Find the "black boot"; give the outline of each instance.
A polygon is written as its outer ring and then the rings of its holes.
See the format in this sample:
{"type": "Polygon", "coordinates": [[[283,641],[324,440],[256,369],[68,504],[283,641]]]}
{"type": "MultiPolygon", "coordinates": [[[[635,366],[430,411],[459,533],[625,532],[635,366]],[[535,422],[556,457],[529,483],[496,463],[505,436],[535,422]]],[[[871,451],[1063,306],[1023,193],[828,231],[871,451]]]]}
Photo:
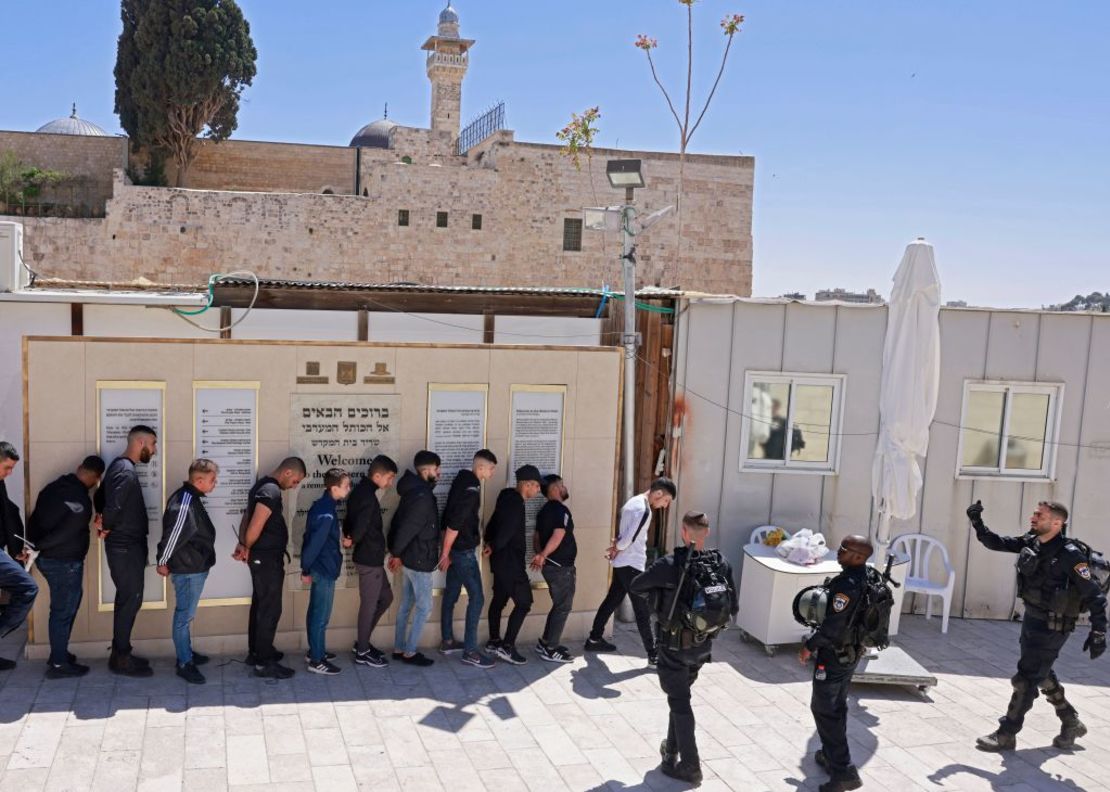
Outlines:
{"type": "Polygon", "coordinates": [[[665,773],[667,768],[674,768],[678,761],[678,757],[677,753],[668,751],[667,746],[667,741],[663,740],[660,744],[661,768],[665,773]]]}
{"type": "Polygon", "coordinates": [[[660,769],[663,774],[669,777],[695,785],[699,785],[703,779],[703,775],[700,766],[700,762],[687,762],[684,760],[674,765],[661,764],[660,769]]]}
{"type": "Polygon", "coordinates": [[[849,766],[846,770],[840,772],[834,773],[829,781],[819,786],[819,792],[842,792],[859,789],[862,785],[862,781],[859,776],[857,769],[853,766],[849,766]]]}
{"type": "Polygon", "coordinates": [[[1073,748],[1075,744],[1075,740],[1084,736],[1087,734],[1087,728],[1077,717],[1073,720],[1062,722],[1061,730],[1060,734],[1053,738],[1053,743],[1054,747],[1064,750],[1069,750],[1073,748]]]}
{"type": "Polygon", "coordinates": [[[988,735],[976,739],[976,747],[980,750],[990,752],[1000,752],[1014,750],[1016,747],[1016,735],[996,731],[988,735]]]}
{"type": "Polygon", "coordinates": [[[111,672],[120,675],[139,678],[149,677],[153,675],[153,671],[150,665],[142,665],[136,662],[135,658],[129,653],[121,653],[113,651],[110,656],[108,665],[111,672]]]}

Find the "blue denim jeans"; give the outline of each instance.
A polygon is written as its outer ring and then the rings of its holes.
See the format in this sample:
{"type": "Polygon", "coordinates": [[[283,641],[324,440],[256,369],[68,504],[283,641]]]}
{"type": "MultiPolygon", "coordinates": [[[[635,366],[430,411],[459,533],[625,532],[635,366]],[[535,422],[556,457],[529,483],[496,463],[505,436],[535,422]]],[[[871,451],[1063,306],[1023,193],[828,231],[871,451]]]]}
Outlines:
{"type": "Polygon", "coordinates": [[[178,665],[184,665],[192,661],[193,653],[191,645],[190,626],[194,618],[208,572],[183,574],[171,574],[170,578],[175,592],[175,607],[172,623],[172,635],[178,665]]]}
{"type": "Polygon", "coordinates": [[[445,587],[443,594],[441,616],[441,634],[444,641],[453,641],[453,613],[461,591],[465,587],[468,597],[465,619],[464,647],[466,652],[476,652],[478,648],[478,628],[484,603],[484,598],[480,570],[475,549],[450,552],[451,563],[447,571],[445,587]]]}
{"type": "Polygon", "coordinates": [[[66,665],[68,661],[68,645],[75,617],[83,598],[83,582],[84,560],[75,561],[45,558],[40,556],[36,562],[39,570],[48,584],[50,595],[50,605],[48,627],[48,633],[51,648],[49,662],[53,665],[66,665]]]}
{"type": "Polygon", "coordinates": [[[410,654],[416,651],[422,630],[430,613],[432,604],[432,572],[415,571],[404,566],[401,597],[395,632],[395,644],[394,651],[410,654]],[[412,613],[412,624],[410,629],[408,623],[410,612],[412,613]]]}
{"type": "Polygon", "coordinates": [[[30,611],[38,592],[38,585],[20,562],[11,558],[4,550],[0,549],[0,589],[9,594],[9,602],[0,612],[0,637],[5,636],[21,625],[30,611]]]}
{"type": "Polygon", "coordinates": [[[326,631],[332,611],[336,581],[313,574],[306,620],[307,635],[309,647],[309,657],[312,662],[319,662],[325,658],[326,648],[326,631]]]}

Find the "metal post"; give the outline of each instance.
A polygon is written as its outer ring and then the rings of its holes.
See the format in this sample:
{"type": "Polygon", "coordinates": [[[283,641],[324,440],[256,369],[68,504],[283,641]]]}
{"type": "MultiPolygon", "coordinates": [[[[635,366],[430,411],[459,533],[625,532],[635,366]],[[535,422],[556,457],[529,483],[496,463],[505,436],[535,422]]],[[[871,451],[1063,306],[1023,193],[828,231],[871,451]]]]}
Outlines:
{"type": "Polygon", "coordinates": [[[625,463],[624,468],[623,495],[625,502],[633,496],[635,488],[635,455],[634,451],[635,419],[636,358],[638,341],[636,329],[636,311],[635,262],[633,254],[633,237],[631,226],[635,213],[632,188],[627,188],[625,203],[622,207],[622,258],[625,292],[624,316],[625,324],[622,340],[625,352],[625,360],[623,422],[624,435],[623,442],[625,463]]]}

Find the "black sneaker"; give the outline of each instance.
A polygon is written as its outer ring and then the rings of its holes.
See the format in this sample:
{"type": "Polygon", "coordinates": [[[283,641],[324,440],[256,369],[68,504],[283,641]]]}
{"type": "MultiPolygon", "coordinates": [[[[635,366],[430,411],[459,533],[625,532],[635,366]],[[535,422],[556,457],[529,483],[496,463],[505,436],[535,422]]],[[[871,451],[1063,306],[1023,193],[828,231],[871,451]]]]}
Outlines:
{"type": "MultiPolygon", "coordinates": [[[[244,661],[245,665],[252,666],[264,665],[266,663],[261,663],[257,657],[252,653],[248,653],[244,661]]],[[[271,662],[278,663],[283,659],[284,653],[275,649],[273,654],[273,658],[271,662]]]]}
{"type": "Polygon", "coordinates": [[[179,664],[176,667],[176,675],[180,677],[190,684],[205,684],[206,680],[202,673],[198,670],[194,661],[183,665],[179,664]]]}
{"type": "Polygon", "coordinates": [[[440,654],[447,655],[457,654],[463,652],[465,647],[463,643],[453,639],[442,641],[438,650],[440,654]]]}
{"type": "Polygon", "coordinates": [[[312,673],[324,675],[336,675],[340,674],[342,669],[332,663],[327,658],[316,662],[310,662],[308,665],[308,671],[312,673]]]}
{"type": "Polygon", "coordinates": [[[501,640],[489,640],[485,646],[486,653],[491,654],[496,654],[498,649],[501,647],[501,640]]]}
{"type": "Polygon", "coordinates": [[[420,667],[426,667],[434,664],[434,660],[425,656],[421,652],[417,652],[410,656],[405,656],[402,652],[401,661],[406,664],[413,665],[420,667]]]}
{"type": "Polygon", "coordinates": [[[700,767],[700,763],[688,763],[683,761],[673,765],[667,765],[665,762],[659,766],[661,771],[666,776],[695,785],[700,784],[704,778],[700,767]]]}
{"type": "Polygon", "coordinates": [[[491,658],[479,652],[463,652],[460,659],[462,663],[483,669],[488,669],[493,668],[495,664],[491,658]]]}
{"type": "Polygon", "coordinates": [[[138,678],[144,678],[153,676],[153,671],[149,664],[144,666],[136,662],[135,657],[129,654],[112,654],[109,660],[108,667],[111,672],[120,675],[138,678]]]}
{"type": "Polygon", "coordinates": [[[277,679],[288,679],[295,675],[295,671],[275,661],[264,665],[255,666],[255,677],[277,679]]]}
{"type": "MultiPolygon", "coordinates": [[[[324,660],[329,662],[335,660],[337,657],[337,655],[333,653],[325,651],[324,660]]],[[[311,657],[309,652],[306,652],[304,659],[306,664],[311,664],[312,662],[311,657]]]]}
{"type": "Polygon", "coordinates": [[[210,662],[210,657],[206,655],[193,651],[192,654],[192,665],[198,666],[206,664],[210,662]]]}
{"type": "Polygon", "coordinates": [[[569,663],[573,661],[573,658],[565,648],[560,646],[555,647],[541,646],[537,645],[537,653],[543,661],[553,663],[569,663]]]}
{"type": "Polygon", "coordinates": [[[817,765],[823,769],[828,770],[829,764],[823,749],[818,749],[814,755],[814,759],[817,765]]]}
{"type": "Polygon", "coordinates": [[[151,662],[146,658],[136,655],[132,653],[130,655],[132,662],[139,666],[148,668],[151,667],[151,662]]]}
{"type": "Polygon", "coordinates": [[[67,659],[70,664],[77,664],[77,656],[71,652],[67,652],[67,659]]]}
{"type": "Polygon", "coordinates": [[[381,652],[371,647],[365,652],[360,653],[356,652],[354,658],[356,664],[378,668],[382,668],[389,665],[388,661],[381,652]]]}
{"type": "Polygon", "coordinates": [[[658,656],[657,652],[653,651],[647,653],[647,665],[650,667],[657,667],[658,663],[658,656]]]}
{"type": "Polygon", "coordinates": [[[497,657],[505,662],[515,665],[523,665],[527,663],[527,659],[518,652],[514,646],[502,644],[495,653],[497,657]]]}
{"type": "Polygon", "coordinates": [[[72,662],[68,662],[61,665],[49,664],[45,675],[47,679],[57,679],[81,677],[88,673],[90,669],[89,666],[72,662]]]}
{"type": "Polygon", "coordinates": [[[595,638],[589,637],[585,642],[584,647],[585,651],[598,652],[613,652],[617,651],[617,647],[603,638],[595,638]]]}

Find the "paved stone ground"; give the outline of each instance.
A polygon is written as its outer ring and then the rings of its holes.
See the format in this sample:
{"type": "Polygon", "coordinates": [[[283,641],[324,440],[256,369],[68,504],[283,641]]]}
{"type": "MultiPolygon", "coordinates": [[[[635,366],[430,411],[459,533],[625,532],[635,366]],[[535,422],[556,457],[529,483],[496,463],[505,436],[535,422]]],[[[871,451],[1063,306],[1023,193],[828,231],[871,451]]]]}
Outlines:
{"type": "MultiPolygon", "coordinates": [[[[395,665],[384,671],[353,666],[344,655],[342,676],[325,678],[301,672],[288,682],[262,682],[237,662],[207,665],[208,685],[191,687],[172,675],[170,661],[158,661],[152,680],[117,679],[98,660],[92,673],[80,681],[45,681],[39,662],[26,662],[0,679],[0,792],[7,790],[240,790],[416,790],[671,790],[683,787],[658,773],[657,747],[665,728],[666,708],[654,674],[646,669],[634,630],[621,626],[616,641],[631,654],[587,657],[565,667],[543,664],[531,654],[528,665],[483,671],[443,659],[426,671],[395,665]]],[[[866,788],[892,790],[1105,789],[1110,751],[1110,656],[1093,663],[1079,651],[1083,633],[1072,638],[1057,668],[1090,731],[1081,749],[1067,754],[1050,747],[1058,724],[1047,702],[1038,700],[1015,752],[1003,757],[976,752],[973,737],[990,731],[1008,698],[1019,624],[952,620],[949,636],[940,636],[938,622],[905,617],[898,643],[941,679],[928,701],[896,687],[856,686],[851,700],[850,735],[866,788]]],[[[732,631],[723,638],[696,686],[694,697],[707,790],[812,790],[825,779],[811,759],[817,743],[808,710],[808,674],[788,651],[771,658],[732,631]]]]}

